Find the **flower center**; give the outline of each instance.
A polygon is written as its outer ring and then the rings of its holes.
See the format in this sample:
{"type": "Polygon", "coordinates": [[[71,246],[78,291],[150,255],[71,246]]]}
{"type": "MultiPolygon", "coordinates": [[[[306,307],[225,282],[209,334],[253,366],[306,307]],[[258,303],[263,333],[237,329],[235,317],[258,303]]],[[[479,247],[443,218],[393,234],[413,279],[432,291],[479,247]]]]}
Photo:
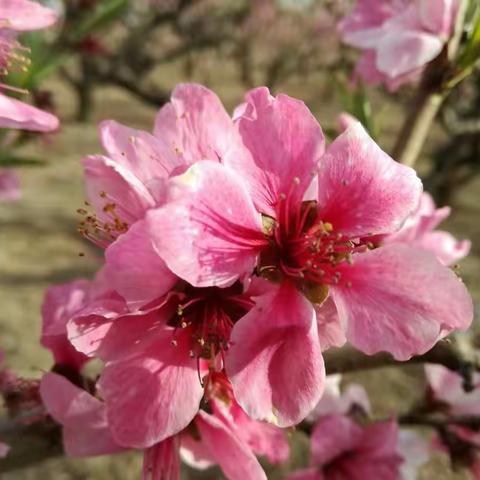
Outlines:
{"type": "Polygon", "coordinates": [[[203,288],[186,287],[184,298],[179,302],[176,315],[171,319],[170,324],[176,328],[188,329],[192,339],[192,348],[190,354],[193,357],[209,360],[214,365],[218,355],[223,359],[225,353],[229,347],[230,335],[234,324],[239,319],[253,306],[253,301],[242,293],[242,285],[238,282],[229,288],[219,288],[215,287],[203,288]]]}
{"type": "MultiPolygon", "coordinates": [[[[351,263],[353,254],[368,248],[368,244],[360,239],[352,239],[335,230],[332,224],[321,219],[316,201],[307,201],[295,200],[294,196],[290,194],[281,197],[277,209],[277,220],[264,216],[264,226],[269,242],[268,247],[261,253],[260,264],[258,270],[261,275],[273,281],[280,281],[286,277],[293,281],[306,295],[313,303],[321,303],[326,297],[328,293],[328,285],[336,285],[342,282],[342,275],[337,266],[344,262],[351,263]]],[[[349,282],[345,280],[345,285],[349,287],[349,282]]]]}

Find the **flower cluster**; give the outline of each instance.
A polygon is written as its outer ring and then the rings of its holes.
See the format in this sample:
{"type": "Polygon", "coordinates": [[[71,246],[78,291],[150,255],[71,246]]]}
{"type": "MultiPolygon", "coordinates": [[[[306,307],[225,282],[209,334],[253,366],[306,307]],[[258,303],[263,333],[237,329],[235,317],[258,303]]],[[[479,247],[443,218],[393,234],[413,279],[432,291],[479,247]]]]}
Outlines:
{"type": "Polygon", "coordinates": [[[364,50],[356,68],[356,75],[369,84],[385,84],[389,90],[395,90],[402,85],[416,80],[420,77],[428,63],[438,57],[454,30],[459,4],[459,0],[388,0],[380,2],[376,0],[358,0],[353,10],[340,24],[340,29],[344,43],[364,50]]]}
{"type": "MultiPolygon", "coordinates": [[[[176,87],[170,102],[159,110],[152,135],[110,121],[100,124],[100,137],[106,154],[90,156],[83,161],[88,199],[86,208],[80,208],[79,232],[105,251],[105,264],[93,282],[79,281],[49,290],[44,307],[43,345],[53,350],[56,363],[70,368],[63,377],[50,373],[42,379],[41,394],[50,414],[63,425],[66,450],[75,455],[99,454],[126,448],[145,449],[145,478],[178,478],[178,452],[186,462],[202,466],[218,463],[228,478],[266,478],[253,453],[266,455],[272,462],[285,459],[289,451],[281,428],[298,424],[318,405],[325,388],[324,350],[347,342],[369,355],[384,350],[400,361],[425,352],[454,329],[466,330],[472,321],[472,301],[459,277],[443,264],[466,253],[468,244],[456,249],[443,257],[446,242],[425,241],[445,214],[421,206],[422,184],[413,170],[395,162],[375,144],[358,122],[352,125],[327,147],[320,125],[302,102],[284,95],[273,97],[265,87],[252,90],[230,118],[215,94],[202,86],[187,84],[176,87]],[[91,357],[105,362],[99,381],[82,390],[69,381],[91,357]]],[[[364,447],[366,437],[398,438],[393,423],[365,429],[342,417],[328,419],[347,435],[353,449],[364,447]]],[[[393,450],[386,453],[389,473],[397,470],[401,463],[393,450]]],[[[327,463],[332,459],[324,452],[311,461],[327,463]]]]}

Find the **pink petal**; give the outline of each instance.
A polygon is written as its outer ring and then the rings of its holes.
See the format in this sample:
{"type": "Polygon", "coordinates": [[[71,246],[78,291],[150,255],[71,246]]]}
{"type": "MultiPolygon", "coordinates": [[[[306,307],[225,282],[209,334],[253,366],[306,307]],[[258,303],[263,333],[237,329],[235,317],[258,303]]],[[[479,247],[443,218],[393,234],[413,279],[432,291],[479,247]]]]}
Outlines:
{"type": "Polygon", "coordinates": [[[453,272],[439,263],[431,254],[400,244],[392,244],[354,256],[354,265],[341,265],[339,271],[346,284],[330,287],[341,321],[347,325],[347,339],[357,348],[370,355],[380,351],[389,351],[397,360],[407,360],[413,355],[421,354],[429,350],[439,338],[456,329],[466,330],[472,321],[473,312],[472,300],[464,285],[453,272]],[[351,282],[351,287],[346,286],[347,282],[351,282]]]}
{"type": "Polygon", "coordinates": [[[145,450],[144,455],[143,473],[142,480],[180,480],[179,438],[178,436],[174,436],[168,438],[161,442],[145,450]]]}
{"type": "Polygon", "coordinates": [[[69,335],[70,339],[77,349],[91,356],[95,356],[106,361],[125,359],[136,354],[150,344],[158,341],[158,336],[163,333],[168,321],[174,314],[171,309],[165,308],[141,315],[139,311],[135,314],[126,315],[110,318],[97,315],[82,316],[74,319],[69,325],[69,335]]]}
{"type": "Polygon", "coordinates": [[[333,347],[341,347],[346,343],[345,332],[345,327],[341,324],[334,301],[330,296],[321,305],[315,304],[314,306],[316,314],[319,340],[322,350],[323,351],[333,347]]]}
{"type": "Polygon", "coordinates": [[[37,2],[26,0],[0,0],[0,22],[3,28],[9,28],[18,31],[28,31],[42,29],[51,25],[57,21],[58,17],[57,13],[53,10],[45,7],[37,2]],[[6,21],[6,25],[2,24],[6,21]]]}
{"type": "Polygon", "coordinates": [[[187,166],[182,157],[177,154],[160,139],[148,133],[130,128],[113,121],[105,121],[100,124],[99,129],[102,144],[109,157],[123,166],[138,178],[157,201],[158,204],[163,198],[165,186],[163,181],[178,171],[183,172],[187,166]]]}
{"type": "Polygon", "coordinates": [[[86,356],[76,350],[67,338],[67,322],[83,307],[89,296],[90,283],[86,280],[77,280],[62,285],[50,287],[47,291],[42,306],[42,329],[41,344],[52,352],[54,359],[57,364],[69,365],[76,369],[80,369],[88,359],[86,356]]]}
{"type": "Polygon", "coordinates": [[[0,459],[3,458],[5,458],[8,454],[10,450],[10,446],[7,444],[3,442],[0,442],[0,459]]]}
{"type": "Polygon", "coordinates": [[[42,132],[50,132],[56,130],[59,126],[59,122],[57,118],[51,114],[43,111],[13,98],[0,93],[0,128],[10,128],[42,132]]]}
{"type": "Polygon", "coordinates": [[[451,265],[460,260],[468,255],[471,249],[471,242],[468,240],[459,241],[448,232],[442,231],[434,231],[423,236],[415,245],[421,248],[431,252],[435,255],[442,264],[447,265],[451,265]]]}
{"type": "Polygon", "coordinates": [[[284,462],[288,459],[290,451],[285,431],[275,426],[265,422],[256,421],[252,419],[243,411],[239,405],[235,402],[227,409],[214,408],[215,414],[223,420],[239,437],[245,441],[256,455],[264,455],[272,463],[284,462]]]}
{"type": "MultiPolygon", "coordinates": [[[[116,162],[106,157],[100,156],[89,156],[82,160],[84,169],[86,190],[88,199],[95,209],[96,214],[101,221],[114,225],[117,220],[130,224],[143,217],[148,209],[156,205],[155,199],[145,186],[132,172],[116,162]],[[115,205],[113,212],[108,209],[108,205],[115,205]]],[[[121,231],[113,230],[112,234],[118,235],[121,231]]]]}
{"type": "Polygon", "coordinates": [[[17,200],[21,198],[20,182],[17,173],[11,170],[7,169],[8,170],[0,170],[0,201],[13,201],[17,200]]]}
{"type": "Polygon", "coordinates": [[[383,233],[395,231],[400,227],[407,216],[417,207],[421,191],[421,183],[414,170],[399,164],[382,151],[368,135],[360,123],[356,123],[337,138],[328,148],[319,165],[318,184],[319,184],[318,199],[322,220],[332,223],[334,230],[352,236],[364,236],[374,233],[383,233]]]}
{"type": "Polygon", "coordinates": [[[47,373],[42,378],[40,386],[40,393],[43,402],[49,414],[63,426],[64,446],[67,454],[73,456],[86,456],[107,454],[119,452],[123,449],[112,439],[106,418],[105,405],[87,392],[70,383],[66,378],[54,373],[47,373]]]}
{"type": "Polygon", "coordinates": [[[160,110],[156,118],[154,130],[154,135],[161,140],[178,156],[182,158],[185,165],[191,165],[201,160],[222,161],[232,155],[237,156],[243,156],[247,153],[242,145],[231,119],[214,92],[198,84],[180,84],[173,91],[171,101],[160,110]]]}
{"type": "Polygon", "coordinates": [[[200,435],[201,441],[209,450],[212,456],[219,465],[227,478],[231,480],[262,480],[267,478],[261,466],[248,446],[233,432],[222,422],[217,418],[202,411],[201,410],[195,420],[195,424],[200,435]]]}
{"type": "Polygon", "coordinates": [[[449,407],[449,412],[453,415],[480,415],[480,388],[477,386],[480,385],[480,375],[476,374],[474,380],[477,388],[470,392],[466,392],[463,387],[463,379],[457,374],[440,365],[431,365],[425,365],[425,371],[428,383],[432,390],[436,399],[446,403],[449,407]]]}
{"type": "Polygon", "coordinates": [[[157,337],[157,342],[149,346],[136,357],[107,363],[99,381],[99,387],[107,405],[108,420],[115,440],[123,445],[138,448],[147,448],[179,432],[189,424],[198,411],[200,401],[203,395],[203,390],[198,377],[196,361],[189,356],[190,342],[179,333],[174,337],[172,330],[166,330],[162,338],[157,337]],[[175,337],[177,345],[171,344],[175,337]]]}
{"type": "Polygon", "coordinates": [[[427,33],[412,31],[400,31],[394,30],[383,36],[381,43],[377,49],[377,66],[379,70],[390,78],[394,78],[405,74],[425,65],[437,57],[443,49],[444,42],[437,37],[427,33]]]}
{"type": "Polygon", "coordinates": [[[217,163],[204,161],[193,165],[186,173],[171,180],[171,203],[150,213],[147,217],[151,238],[155,248],[175,274],[197,287],[212,286],[227,286],[233,283],[240,277],[253,271],[259,251],[266,243],[262,230],[261,218],[254,207],[245,186],[234,172],[217,163]]]}
{"type": "Polygon", "coordinates": [[[238,157],[230,157],[224,162],[247,182],[253,199],[258,210],[273,216],[281,193],[287,195],[291,192],[301,199],[312,180],[318,161],[324,151],[324,136],[318,123],[303,102],[284,95],[273,97],[265,86],[251,91],[247,94],[245,107],[243,113],[237,120],[238,128],[243,140],[251,155],[238,157]]]}
{"type": "Polygon", "coordinates": [[[148,229],[150,225],[145,221],[138,221],[124,234],[108,247],[105,253],[106,262],[105,273],[112,287],[123,296],[130,307],[137,307],[142,306],[166,294],[177,281],[177,277],[170,271],[155,249],[148,229]]]}
{"type": "Polygon", "coordinates": [[[294,425],[303,419],[315,406],[323,391],[325,373],[318,336],[314,310],[310,303],[289,284],[284,284],[275,292],[259,297],[256,306],[235,325],[231,337],[232,345],[229,350],[226,360],[226,369],[234,388],[235,396],[244,410],[254,419],[270,421],[282,427],[294,425]]]}
{"type": "Polygon", "coordinates": [[[443,36],[448,36],[452,34],[457,15],[459,3],[458,0],[418,0],[419,16],[424,26],[433,33],[443,36]]]}
{"type": "Polygon", "coordinates": [[[330,415],[320,420],[316,425],[311,434],[311,460],[313,464],[321,466],[328,464],[344,453],[355,450],[359,445],[362,439],[362,428],[349,418],[342,415],[330,415]]]}

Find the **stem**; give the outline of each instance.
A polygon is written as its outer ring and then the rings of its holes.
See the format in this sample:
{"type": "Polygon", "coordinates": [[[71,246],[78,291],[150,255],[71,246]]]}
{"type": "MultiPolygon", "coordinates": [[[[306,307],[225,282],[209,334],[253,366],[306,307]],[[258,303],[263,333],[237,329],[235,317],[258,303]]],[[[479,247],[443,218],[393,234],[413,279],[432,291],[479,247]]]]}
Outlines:
{"type": "Polygon", "coordinates": [[[442,104],[456,83],[449,83],[445,76],[451,72],[451,68],[455,61],[460,45],[468,4],[468,0],[460,0],[459,8],[453,37],[438,58],[426,68],[419,90],[412,104],[411,110],[406,117],[393,151],[393,157],[400,163],[413,167],[417,160],[422,150],[433,122],[439,111],[442,104]]]}
{"type": "Polygon", "coordinates": [[[431,125],[447,95],[444,93],[430,93],[421,89],[413,102],[413,108],[408,114],[406,118],[393,151],[393,156],[398,162],[413,167],[421,152],[431,127],[431,125]]]}

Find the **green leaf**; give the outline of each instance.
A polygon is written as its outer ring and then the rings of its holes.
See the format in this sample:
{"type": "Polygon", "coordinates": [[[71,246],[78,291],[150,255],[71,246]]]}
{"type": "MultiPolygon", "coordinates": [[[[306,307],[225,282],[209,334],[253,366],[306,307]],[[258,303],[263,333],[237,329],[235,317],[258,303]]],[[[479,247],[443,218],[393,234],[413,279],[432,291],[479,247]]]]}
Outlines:
{"type": "Polygon", "coordinates": [[[13,154],[5,153],[0,154],[0,167],[3,168],[29,167],[32,166],[42,166],[46,165],[46,161],[42,159],[33,157],[27,157],[17,156],[13,154]]]}
{"type": "Polygon", "coordinates": [[[75,26],[69,37],[72,42],[77,42],[92,32],[101,28],[120,17],[124,13],[128,6],[129,2],[128,0],[103,0],[98,3],[93,12],[75,26]]]}

